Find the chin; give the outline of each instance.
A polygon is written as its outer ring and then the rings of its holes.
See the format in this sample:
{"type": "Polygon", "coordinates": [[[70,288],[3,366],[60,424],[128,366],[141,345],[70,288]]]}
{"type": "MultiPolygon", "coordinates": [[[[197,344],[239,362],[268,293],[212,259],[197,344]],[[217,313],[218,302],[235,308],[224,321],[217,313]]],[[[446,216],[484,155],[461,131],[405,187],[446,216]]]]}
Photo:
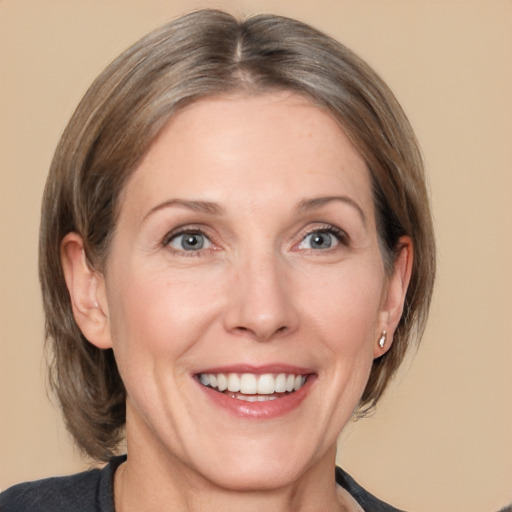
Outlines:
{"type": "Polygon", "coordinates": [[[243,466],[238,465],[230,469],[227,464],[222,464],[222,471],[216,473],[207,477],[210,481],[220,487],[234,491],[240,492],[259,491],[268,491],[285,487],[298,480],[302,473],[302,469],[288,462],[284,464],[280,461],[267,459],[256,462],[250,459],[246,460],[243,466]]]}
{"type": "MultiPolygon", "coordinates": [[[[272,440],[257,439],[241,440],[230,446],[219,446],[220,450],[215,453],[210,452],[210,456],[201,458],[198,462],[198,466],[209,481],[220,487],[234,491],[267,491],[288,486],[297,480],[318,462],[314,457],[314,450],[295,438],[293,443],[279,436],[272,440]]],[[[334,455],[331,462],[334,466],[334,455]]]]}

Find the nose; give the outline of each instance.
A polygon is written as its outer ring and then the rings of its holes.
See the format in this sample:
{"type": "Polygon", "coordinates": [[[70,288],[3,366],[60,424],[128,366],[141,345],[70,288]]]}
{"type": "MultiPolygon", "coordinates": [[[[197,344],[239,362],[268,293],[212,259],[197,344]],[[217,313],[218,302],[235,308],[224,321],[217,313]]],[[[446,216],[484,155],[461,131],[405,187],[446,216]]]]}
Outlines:
{"type": "Polygon", "coordinates": [[[228,305],[224,316],[225,328],[231,333],[249,337],[257,341],[268,341],[294,332],[297,328],[299,321],[298,313],[293,301],[293,293],[285,262],[279,261],[278,257],[269,255],[262,257],[251,257],[236,270],[233,280],[229,284],[229,296],[228,305]]]}

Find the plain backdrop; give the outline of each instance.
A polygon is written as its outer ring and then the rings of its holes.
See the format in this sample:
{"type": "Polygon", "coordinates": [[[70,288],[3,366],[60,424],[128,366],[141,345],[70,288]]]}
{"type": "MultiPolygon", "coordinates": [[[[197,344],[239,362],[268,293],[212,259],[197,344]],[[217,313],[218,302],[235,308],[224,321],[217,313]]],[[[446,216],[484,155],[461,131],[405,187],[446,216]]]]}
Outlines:
{"type": "Polygon", "coordinates": [[[42,337],[43,323],[37,277],[37,237],[41,194],[53,150],[70,115],[91,81],[114,57],[148,31],[195,7],[220,7],[235,13],[272,12],[302,19],[334,36],[369,62],[391,86],[409,116],[422,145],[430,179],[439,249],[439,274],[429,325],[418,353],[398,375],[373,417],[348,426],[340,442],[339,463],[369,490],[398,507],[417,512],[494,512],[512,500],[512,209],[511,205],[512,179],[512,0],[313,0],[179,1],[165,0],[0,0],[0,430],[0,489],[24,480],[78,471],[86,466],[72,446],[56,409],[47,398],[42,337]]]}

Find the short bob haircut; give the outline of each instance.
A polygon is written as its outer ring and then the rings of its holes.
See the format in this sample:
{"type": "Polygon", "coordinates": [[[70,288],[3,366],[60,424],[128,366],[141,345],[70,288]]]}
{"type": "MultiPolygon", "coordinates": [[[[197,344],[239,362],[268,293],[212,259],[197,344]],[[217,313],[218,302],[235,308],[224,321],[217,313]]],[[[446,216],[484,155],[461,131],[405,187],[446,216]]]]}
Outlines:
{"type": "Polygon", "coordinates": [[[391,273],[401,235],[412,238],[414,253],[412,276],[402,316],[389,351],[375,361],[359,407],[359,413],[372,409],[401,363],[408,346],[423,333],[430,302],[435,272],[435,242],[421,155],[409,122],[390,90],[369,66],[341,44],[304,23],[273,15],[258,15],[241,21],[222,11],[202,10],[184,16],[147,35],[112,62],[93,83],[74,113],[57,147],[44,193],[40,237],[39,269],[46,320],[46,339],[50,357],[50,383],[59,400],[68,428],[80,448],[93,459],[106,462],[115,452],[124,436],[126,393],[111,350],[100,350],[86,340],[75,322],[60,260],[60,244],[67,233],[76,232],[83,238],[86,261],[91,268],[99,272],[104,270],[119,211],[118,199],[125,184],[169,118],[181,108],[202,98],[230,94],[254,95],[283,90],[301,94],[333,116],[365,160],[371,176],[380,247],[386,270],[391,273]]]}

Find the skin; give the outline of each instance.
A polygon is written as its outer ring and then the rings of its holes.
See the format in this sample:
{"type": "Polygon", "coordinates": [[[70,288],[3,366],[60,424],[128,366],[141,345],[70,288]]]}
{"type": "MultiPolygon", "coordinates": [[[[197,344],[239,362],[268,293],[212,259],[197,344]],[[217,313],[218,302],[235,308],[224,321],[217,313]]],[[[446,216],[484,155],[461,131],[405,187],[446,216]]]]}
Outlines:
{"type": "Polygon", "coordinates": [[[62,260],[76,319],[88,340],[100,348],[113,348],[127,391],[127,438],[129,458],[115,476],[116,510],[160,511],[172,504],[172,511],[239,510],[305,511],[356,510],[354,501],[342,490],[336,490],[333,474],[337,437],[354,412],[368,379],[372,361],[388,350],[402,311],[412,260],[412,247],[407,237],[392,274],[386,274],[378,243],[368,167],[331,115],[294,93],[274,93],[256,96],[230,96],[200,100],[176,114],[158,137],[122,192],[120,214],[104,274],[86,267],[81,236],[71,232],[62,242],[62,260]],[[201,369],[241,363],[255,365],[285,363],[307,368],[313,377],[306,398],[290,413],[269,419],[240,418],[212,403],[194,377],[201,369]],[[201,250],[183,250],[182,228],[205,244],[201,250]],[[388,332],[385,348],[377,346],[383,330],[388,332]]]}

